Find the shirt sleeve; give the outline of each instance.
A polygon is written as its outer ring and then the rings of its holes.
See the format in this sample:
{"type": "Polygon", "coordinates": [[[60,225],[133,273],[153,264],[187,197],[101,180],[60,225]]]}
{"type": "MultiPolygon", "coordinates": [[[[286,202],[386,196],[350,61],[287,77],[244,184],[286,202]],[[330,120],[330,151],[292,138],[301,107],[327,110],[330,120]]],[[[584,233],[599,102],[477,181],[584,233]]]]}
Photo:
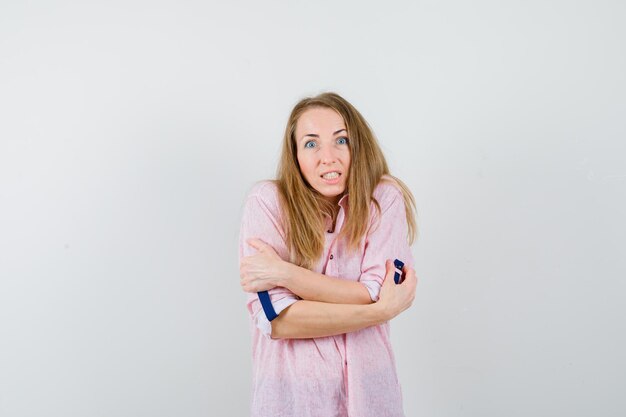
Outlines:
{"type": "MultiPolygon", "coordinates": [[[[240,231],[239,242],[239,259],[253,254],[257,251],[246,242],[251,238],[257,238],[272,246],[279,256],[284,260],[288,260],[288,250],[285,242],[284,233],[280,221],[277,199],[275,195],[276,190],[272,184],[254,188],[256,189],[248,197],[245,204],[240,231]]],[[[266,316],[259,299],[257,293],[247,293],[247,308],[254,325],[259,329],[264,336],[271,339],[271,323],[266,316]]],[[[300,299],[288,289],[281,287],[277,287],[268,291],[274,309],[277,315],[300,299]]]]}
{"type": "Polygon", "coordinates": [[[361,274],[359,279],[366,287],[373,301],[377,301],[386,272],[385,263],[387,259],[399,259],[408,267],[413,267],[413,259],[408,240],[408,226],[403,195],[395,186],[388,184],[380,186],[384,191],[375,194],[381,209],[380,215],[373,205],[369,229],[366,236],[364,254],[361,265],[361,274]]]}

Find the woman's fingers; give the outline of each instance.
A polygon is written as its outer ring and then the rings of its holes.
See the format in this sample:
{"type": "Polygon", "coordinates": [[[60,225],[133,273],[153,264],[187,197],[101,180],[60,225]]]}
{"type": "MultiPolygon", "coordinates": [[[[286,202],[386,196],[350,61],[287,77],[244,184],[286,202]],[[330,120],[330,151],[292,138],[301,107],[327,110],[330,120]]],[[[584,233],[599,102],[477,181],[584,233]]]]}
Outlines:
{"type": "Polygon", "coordinates": [[[407,286],[415,287],[417,284],[418,280],[414,269],[405,266],[403,269],[403,272],[405,276],[405,280],[401,283],[403,284],[407,282],[408,280],[407,286]]]}
{"type": "Polygon", "coordinates": [[[243,257],[240,262],[240,285],[243,291],[252,293],[269,290],[277,286],[272,281],[264,278],[265,274],[262,269],[259,269],[258,262],[259,259],[257,254],[249,256],[243,257]]]}
{"type": "Polygon", "coordinates": [[[251,238],[247,240],[247,243],[255,249],[259,251],[261,251],[267,246],[269,246],[266,243],[259,239],[255,238],[251,238]]]}
{"type": "Polygon", "coordinates": [[[243,281],[243,279],[248,277],[251,275],[249,262],[246,257],[243,257],[240,263],[240,277],[243,281]]]}
{"type": "Polygon", "coordinates": [[[414,269],[404,267],[403,271],[405,275],[405,279],[400,285],[404,286],[407,289],[409,298],[407,308],[411,306],[415,297],[416,288],[417,282],[417,277],[414,269]]]}
{"type": "Polygon", "coordinates": [[[404,266],[402,270],[405,279],[399,284],[395,284],[394,276],[396,271],[393,261],[387,260],[385,265],[386,269],[385,277],[381,291],[379,301],[384,303],[394,317],[411,306],[415,297],[417,278],[414,269],[404,266]]]}
{"type": "Polygon", "coordinates": [[[246,241],[251,247],[257,250],[256,254],[249,256],[261,255],[262,259],[280,260],[281,259],[274,248],[270,245],[263,241],[257,238],[251,238],[246,241]]]}
{"type": "Polygon", "coordinates": [[[252,293],[257,292],[270,290],[276,287],[275,286],[265,282],[243,280],[241,283],[241,287],[244,292],[248,292],[252,293]]]}
{"type": "Polygon", "coordinates": [[[395,266],[392,260],[387,259],[385,265],[386,269],[386,273],[384,279],[383,285],[388,284],[386,285],[394,284],[395,266]],[[390,281],[390,283],[387,282],[390,281]]]}

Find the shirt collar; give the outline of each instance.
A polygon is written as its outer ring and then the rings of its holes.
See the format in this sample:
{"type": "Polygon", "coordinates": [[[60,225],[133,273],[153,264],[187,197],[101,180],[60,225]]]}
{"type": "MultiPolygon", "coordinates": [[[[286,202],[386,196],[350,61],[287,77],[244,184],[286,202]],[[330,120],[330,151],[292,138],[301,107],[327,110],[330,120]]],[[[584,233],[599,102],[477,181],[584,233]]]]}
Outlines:
{"type": "Polygon", "coordinates": [[[349,194],[347,193],[342,196],[343,197],[339,200],[338,205],[340,206],[345,210],[343,211],[347,211],[348,205],[348,200],[349,194]]]}
{"type": "MultiPolygon", "coordinates": [[[[345,211],[343,212],[347,212],[349,205],[349,196],[346,192],[346,194],[344,194],[338,202],[337,204],[345,211]]],[[[329,219],[331,218],[327,215],[325,216],[329,219]]]]}

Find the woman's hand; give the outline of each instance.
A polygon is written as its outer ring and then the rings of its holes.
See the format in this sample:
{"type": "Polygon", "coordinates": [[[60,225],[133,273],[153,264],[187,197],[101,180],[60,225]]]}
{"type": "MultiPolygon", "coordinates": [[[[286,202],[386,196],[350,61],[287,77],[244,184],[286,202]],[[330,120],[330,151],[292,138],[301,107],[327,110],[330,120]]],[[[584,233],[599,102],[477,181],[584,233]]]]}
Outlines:
{"type": "Polygon", "coordinates": [[[240,273],[242,289],[247,292],[257,292],[269,290],[277,286],[285,286],[281,283],[288,278],[290,264],[282,260],[272,247],[259,239],[248,239],[247,243],[258,251],[253,255],[242,258],[240,265],[240,273]]]}
{"type": "Polygon", "coordinates": [[[411,306],[415,296],[417,282],[417,278],[414,270],[406,266],[402,267],[405,278],[401,284],[395,284],[394,279],[395,268],[392,260],[386,260],[386,274],[379,296],[379,300],[375,303],[380,309],[386,321],[390,320],[411,306]]]}

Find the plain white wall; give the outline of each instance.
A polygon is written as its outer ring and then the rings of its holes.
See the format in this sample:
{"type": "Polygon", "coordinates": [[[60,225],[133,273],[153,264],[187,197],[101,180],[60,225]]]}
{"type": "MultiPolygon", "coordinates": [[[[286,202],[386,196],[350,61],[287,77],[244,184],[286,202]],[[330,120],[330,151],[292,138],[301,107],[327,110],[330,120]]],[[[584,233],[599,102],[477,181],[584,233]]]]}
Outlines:
{"type": "Polygon", "coordinates": [[[376,132],[393,171],[411,187],[418,202],[420,237],[414,249],[420,281],[415,306],[391,324],[407,416],[625,416],[626,348],[624,295],[626,272],[626,81],[626,7],[620,1],[273,2],[140,1],[92,2],[22,2],[6,0],[0,4],[0,417],[245,416],[249,407],[250,347],[248,320],[238,283],[237,236],[244,195],[255,181],[273,176],[284,124],[292,105],[303,95],[336,90],[361,110],[376,132]]]}

